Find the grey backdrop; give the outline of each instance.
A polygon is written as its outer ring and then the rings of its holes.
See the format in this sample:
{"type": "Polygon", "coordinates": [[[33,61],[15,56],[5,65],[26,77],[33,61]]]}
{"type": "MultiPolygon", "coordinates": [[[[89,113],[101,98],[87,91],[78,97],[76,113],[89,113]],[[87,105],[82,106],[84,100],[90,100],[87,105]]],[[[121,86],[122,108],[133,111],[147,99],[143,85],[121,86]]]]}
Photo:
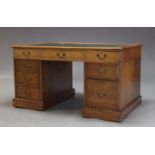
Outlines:
{"type": "MultiPolygon", "coordinates": [[[[59,41],[68,42],[92,42],[115,43],[141,43],[144,45],[142,49],[142,83],[142,87],[143,105],[141,111],[136,116],[136,112],[133,118],[125,119],[131,123],[123,124],[123,126],[155,126],[155,99],[154,95],[155,89],[154,90],[155,82],[155,32],[155,28],[71,28],[66,28],[0,28],[0,72],[1,86],[0,91],[2,94],[0,100],[0,116],[0,125],[13,126],[17,125],[18,126],[22,125],[23,120],[14,120],[11,116],[7,118],[6,113],[9,114],[9,107],[10,111],[14,111],[15,118],[20,117],[20,113],[21,111],[23,115],[24,110],[20,111],[20,109],[17,111],[11,107],[11,100],[14,95],[13,75],[13,71],[12,52],[11,46],[17,44],[23,44],[41,42],[55,42],[59,41]],[[2,107],[6,110],[4,115],[1,114],[5,112],[2,108],[2,107]],[[145,110],[149,110],[146,113],[145,110]],[[16,121],[18,122],[16,125],[16,121]]],[[[74,63],[73,69],[74,79],[74,86],[78,92],[83,92],[83,63],[74,63]]],[[[43,126],[57,126],[58,124],[61,126],[67,126],[67,125],[62,123],[60,119],[55,125],[53,121],[51,125],[50,123],[45,121],[47,118],[38,124],[32,121],[30,124],[30,120],[36,119],[40,116],[36,115],[33,119],[25,120],[25,117],[23,117],[24,121],[27,121],[27,125],[36,126],[38,125],[43,126]]],[[[103,124],[100,122],[91,121],[93,122],[86,121],[84,122],[86,126],[118,126],[115,124],[103,124]]],[[[80,124],[80,120],[78,125],[73,123],[71,120],[68,126],[84,126],[84,124],[80,124]]],[[[75,109],[79,110],[78,105],[75,109]]],[[[82,101],[82,97],[78,99],[82,101]]],[[[76,99],[74,102],[79,102],[76,99]]],[[[71,105],[74,104],[71,100],[71,105]]],[[[31,113],[34,115],[35,111],[31,113]]],[[[75,118],[73,114],[72,119],[75,118]]],[[[24,111],[29,113],[30,111],[24,111]]],[[[27,115],[27,113],[24,114],[27,115]]]]}

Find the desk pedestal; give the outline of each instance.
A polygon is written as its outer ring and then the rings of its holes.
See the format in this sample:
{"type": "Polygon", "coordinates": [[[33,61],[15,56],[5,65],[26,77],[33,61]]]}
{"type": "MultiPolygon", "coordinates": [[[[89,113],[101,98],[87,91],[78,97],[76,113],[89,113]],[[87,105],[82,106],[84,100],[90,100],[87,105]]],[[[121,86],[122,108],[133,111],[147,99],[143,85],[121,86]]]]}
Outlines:
{"type": "Polygon", "coordinates": [[[20,60],[16,59],[14,63],[15,63],[15,83],[16,87],[15,88],[16,96],[13,100],[13,104],[15,107],[39,110],[44,110],[53,106],[60,102],[65,100],[75,95],[75,91],[72,87],[72,62],[66,62],[48,61],[26,60],[20,60]]]}

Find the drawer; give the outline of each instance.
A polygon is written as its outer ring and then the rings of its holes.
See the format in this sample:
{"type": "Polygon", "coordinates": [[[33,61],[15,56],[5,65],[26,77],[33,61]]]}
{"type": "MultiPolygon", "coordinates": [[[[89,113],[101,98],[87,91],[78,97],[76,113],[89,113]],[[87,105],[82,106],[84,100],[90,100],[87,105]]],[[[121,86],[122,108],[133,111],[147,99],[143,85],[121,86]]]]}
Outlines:
{"type": "Polygon", "coordinates": [[[106,82],[102,80],[98,80],[86,79],[85,88],[85,105],[90,107],[99,108],[107,108],[116,109],[118,105],[118,83],[116,82],[106,81],[106,82]]]}
{"type": "Polygon", "coordinates": [[[31,74],[27,73],[24,73],[18,72],[17,71],[16,76],[15,78],[17,83],[19,83],[33,86],[40,87],[40,78],[39,74],[35,73],[29,73],[31,74]]]}
{"type": "Polygon", "coordinates": [[[92,78],[107,79],[118,79],[119,77],[120,70],[119,65],[115,64],[111,64],[95,63],[85,63],[85,77],[92,78]]]}
{"type": "Polygon", "coordinates": [[[43,51],[39,53],[39,55],[40,59],[45,60],[58,60],[62,61],[60,60],[65,61],[83,61],[85,56],[85,53],[82,51],[73,51],[57,50],[43,50],[43,51]]]}
{"type": "Polygon", "coordinates": [[[42,98],[41,92],[39,88],[33,87],[26,87],[18,85],[17,84],[16,91],[16,97],[18,98],[32,100],[41,100],[42,98]]]}
{"type": "Polygon", "coordinates": [[[38,50],[36,49],[28,49],[24,48],[26,49],[22,48],[17,48],[16,50],[16,48],[13,50],[14,54],[14,58],[17,59],[38,59],[38,50]]]}
{"type": "Polygon", "coordinates": [[[115,63],[119,62],[119,57],[120,59],[119,52],[112,52],[98,51],[87,51],[86,54],[86,61],[89,62],[104,62],[115,63]]]}
{"type": "Polygon", "coordinates": [[[19,60],[15,60],[15,68],[16,72],[20,72],[33,73],[37,73],[38,72],[39,74],[40,68],[40,61],[32,60],[23,60],[17,59],[19,60]]]}
{"type": "Polygon", "coordinates": [[[90,89],[88,90],[93,89],[94,89],[98,91],[103,91],[103,90],[112,92],[112,91],[116,92],[119,88],[119,82],[115,81],[111,81],[101,80],[89,79],[85,79],[85,83],[86,89],[90,89]]]}

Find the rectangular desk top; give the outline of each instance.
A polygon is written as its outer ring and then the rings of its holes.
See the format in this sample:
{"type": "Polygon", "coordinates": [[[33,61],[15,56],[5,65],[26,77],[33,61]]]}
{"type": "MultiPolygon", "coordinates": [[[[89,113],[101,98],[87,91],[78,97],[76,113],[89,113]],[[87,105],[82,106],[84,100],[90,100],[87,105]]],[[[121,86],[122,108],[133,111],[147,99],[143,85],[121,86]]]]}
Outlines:
{"type": "Polygon", "coordinates": [[[43,60],[47,60],[68,61],[77,61],[96,62],[100,62],[117,63],[123,61],[123,60],[135,57],[139,57],[140,55],[139,48],[140,50],[141,46],[140,44],[125,45],[115,44],[92,43],[79,43],[59,42],[55,42],[50,43],[45,43],[33,44],[27,45],[13,46],[14,50],[13,49],[15,59],[24,59],[43,60]]]}
{"type": "Polygon", "coordinates": [[[141,46],[141,44],[113,44],[97,43],[88,43],[84,42],[86,43],[74,42],[52,42],[48,43],[38,43],[34,44],[20,45],[16,45],[12,47],[15,48],[52,48],[50,49],[58,48],[75,49],[121,49],[134,47],[139,46],[141,46]]]}

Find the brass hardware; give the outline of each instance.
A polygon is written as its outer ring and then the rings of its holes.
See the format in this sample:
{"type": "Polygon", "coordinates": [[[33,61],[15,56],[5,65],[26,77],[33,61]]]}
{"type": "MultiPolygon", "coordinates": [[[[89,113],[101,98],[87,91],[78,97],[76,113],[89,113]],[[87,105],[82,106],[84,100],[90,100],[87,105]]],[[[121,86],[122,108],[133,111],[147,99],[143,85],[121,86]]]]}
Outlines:
{"type": "Polygon", "coordinates": [[[100,59],[105,59],[107,55],[103,52],[99,52],[101,53],[97,53],[97,57],[100,59]]]}
{"type": "Polygon", "coordinates": [[[106,71],[106,69],[102,67],[98,67],[100,68],[97,68],[97,72],[100,74],[104,74],[106,71]]]}
{"type": "Polygon", "coordinates": [[[27,50],[25,50],[24,52],[23,50],[23,55],[28,56],[32,53],[31,52],[27,50]]]}
{"type": "Polygon", "coordinates": [[[58,57],[60,58],[64,58],[66,55],[67,54],[63,51],[59,51],[57,54],[58,57]]]}
{"type": "Polygon", "coordinates": [[[25,95],[27,96],[31,96],[32,94],[30,90],[29,89],[28,87],[25,91],[25,95]]]}

